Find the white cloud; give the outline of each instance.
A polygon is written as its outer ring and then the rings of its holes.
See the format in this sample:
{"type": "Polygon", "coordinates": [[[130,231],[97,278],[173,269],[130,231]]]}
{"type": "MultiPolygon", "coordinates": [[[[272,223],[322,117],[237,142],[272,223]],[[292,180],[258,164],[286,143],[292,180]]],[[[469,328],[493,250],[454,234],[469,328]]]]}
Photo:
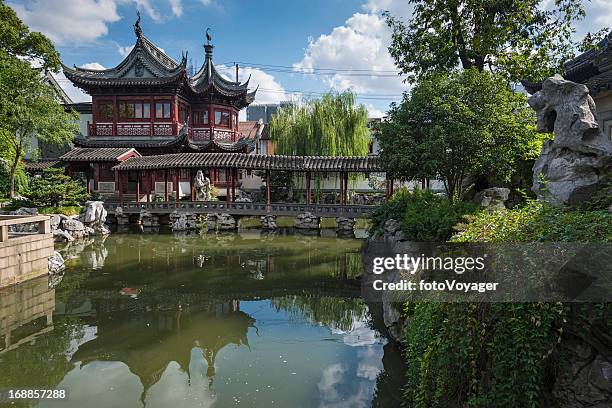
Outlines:
{"type": "Polygon", "coordinates": [[[144,10],[150,18],[156,22],[162,22],[163,18],[159,11],[152,5],[150,0],[133,0],[139,10],[144,10]]]}
{"type": "Polygon", "coordinates": [[[98,70],[102,70],[106,69],[104,66],[97,62],[90,62],[92,63],[87,63],[80,66],[82,68],[87,69],[98,70]]]}
{"type": "Polygon", "coordinates": [[[124,58],[131,52],[134,47],[134,45],[130,45],[128,46],[118,46],[118,51],[123,58],[124,56],[124,58]]]}
{"type": "Polygon", "coordinates": [[[373,105],[369,103],[366,103],[365,106],[368,112],[368,117],[371,118],[381,118],[387,116],[386,112],[377,108],[373,105]]]}
{"type": "Polygon", "coordinates": [[[183,9],[181,0],[169,0],[169,1],[173,14],[178,17],[181,17],[183,13],[183,9]]]}
{"type": "Polygon", "coordinates": [[[55,42],[60,44],[92,41],[108,33],[108,23],[117,21],[121,18],[117,12],[117,1],[113,0],[27,0],[22,4],[8,3],[16,12],[19,17],[34,31],[42,32],[55,42]]]}
{"type": "MultiPolygon", "coordinates": [[[[257,68],[247,67],[240,67],[239,72],[239,81],[244,82],[251,76],[249,87],[252,90],[259,86],[254,103],[262,104],[275,103],[292,99],[292,95],[286,91],[282,85],[278,83],[275,77],[257,68]]],[[[234,66],[217,65],[214,67],[228,79],[235,81],[235,70],[234,66]]]]}
{"type": "Polygon", "coordinates": [[[576,39],[582,39],[587,32],[595,32],[605,27],[612,29],[612,7],[610,7],[610,0],[592,0],[589,2],[585,2],[584,5],[586,12],[585,19],[576,24],[576,39]]]}
{"type": "Polygon", "coordinates": [[[391,31],[379,13],[379,9],[366,4],[365,9],[372,12],[366,13],[355,13],[347,20],[343,26],[335,27],[330,34],[324,34],[316,39],[310,39],[303,58],[300,62],[294,64],[294,68],[308,72],[313,72],[313,68],[328,68],[338,70],[354,70],[351,72],[339,72],[323,78],[332,87],[339,90],[350,89],[359,94],[387,94],[400,95],[408,86],[402,82],[402,78],[396,75],[397,69],[387,48],[391,40],[391,31]],[[373,76],[362,70],[369,70],[376,71],[377,76],[373,76]]]}

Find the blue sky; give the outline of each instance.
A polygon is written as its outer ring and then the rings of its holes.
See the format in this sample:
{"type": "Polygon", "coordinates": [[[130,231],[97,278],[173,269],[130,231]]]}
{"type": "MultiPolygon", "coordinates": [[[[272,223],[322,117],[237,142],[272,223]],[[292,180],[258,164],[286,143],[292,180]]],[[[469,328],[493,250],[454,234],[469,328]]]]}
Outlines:
{"type": "MultiPolygon", "coordinates": [[[[241,62],[241,80],[252,74],[251,85],[261,87],[255,103],[270,103],[306,95],[316,96],[329,89],[351,89],[358,94],[358,101],[366,105],[372,116],[380,116],[393,100],[398,100],[407,87],[395,72],[396,68],[387,50],[390,40],[390,31],[379,14],[388,9],[395,15],[406,17],[411,14],[407,0],[194,0],[7,0],[31,29],[45,33],[55,42],[65,64],[98,68],[116,66],[135,42],[133,27],[137,10],[141,10],[143,30],[146,36],[175,59],[185,50],[198,68],[203,59],[204,30],[211,27],[215,47],[214,60],[224,73],[234,76],[230,63],[241,62]],[[323,68],[326,75],[308,74],[314,68],[323,68]],[[291,72],[298,68],[302,73],[291,72]]],[[[588,30],[595,31],[604,26],[612,27],[612,11],[607,0],[593,0],[586,4],[587,18],[577,26],[579,36],[588,30]]],[[[70,95],[79,101],[88,98],[74,89],[68,89],[70,95]]],[[[60,77],[60,83],[68,87],[69,83],[60,77]]]]}

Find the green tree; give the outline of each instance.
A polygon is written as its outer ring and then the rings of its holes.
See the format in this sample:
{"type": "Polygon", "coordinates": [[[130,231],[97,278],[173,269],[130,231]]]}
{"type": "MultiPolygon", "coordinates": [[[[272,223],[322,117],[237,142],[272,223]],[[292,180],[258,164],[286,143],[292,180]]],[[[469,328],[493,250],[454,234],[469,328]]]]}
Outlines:
{"type": "Polygon", "coordinates": [[[64,168],[49,168],[44,170],[42,176],[33,178],[30,182],[29,190],[26,194],[27,198],[33,201],[35,205],[40,206],[54,206],[52,207],[77,205],[89,197],[81,183],[64,174],[64,168]]]}
{"type": "Polygon", "coordinates": [[[575,45],[571,37],[575,30],[571,24],[585,15],[582,0],[555,0],[551,6],[545,6],[544,0],[408,0],[415,7],[411,19],[404,21],[386,12],[387,23],[393,30],[392,43],[389,49],[399,68],[413,80],[424,74],[439,70],[448,71],[455,69],[459,64],[465,69],[474,68],[482,71],[486,68],[502,73],[509,79],[515,81],[523,79],[540,79],[559,69],[564,61],[572,56],[575,45]]]}
{"type": "Polygon", "coordinates": [[[351,156],[363,156],[367,154],[370,140],[370,134],[367,121],[367,109],[362,105],[356,106],[354,93],[349,92],[342,93],[328,93],[320,99],[306,101],[301,104],[292,104],[279,110],[278,114],[273,117],[270,123],[270,137],[275,144],[277,154],[296,155],[351,156]]]}
{"type": "Polygon", "coordinates": [[[60,67],[60,58],[52,43],[49,39],[39,32],[30,32],[28,28],[18,17],[12,8],[6,5],[4,1],[0,0],[0,49],[12,57],[40,61],[44,70],[50,69],[54,71],[58,71],[60,67]]]}
{"type": "Polygon", "coordinates": [[[389,114],[389,120],[380,124],[378,139],[381,147],[380,159],[392,178],[402,180],[419,180],[437,177],[443,181],[448,195],[453,200],[462,196],[466,178],[484,174],[508,181],[520,159],[538,155],[542,137],[534,132],[534,112],[526,105],[526,96],[512,91],[503,77],[495,74],[469,69],[446,74],[438,73],[423,78],[404,99],[400,104],[392,104],[389,114]]]}
{"type": "Polygon", "coordinates": [[[44,82],[44,77],[39,71],[32,69],[29,63],[10,56],[0,50],[0,139],[0,144],[6,147],[11,164],[9,176],[9,196],[13,198],[15,190],[15,173],[25,153],[30,150],[32,137],[49,143],[62,144],[68,143],[78,129],[77,124],[77,116],[75,112],[67,113],[60,103],[55,90],[44,82]]]}

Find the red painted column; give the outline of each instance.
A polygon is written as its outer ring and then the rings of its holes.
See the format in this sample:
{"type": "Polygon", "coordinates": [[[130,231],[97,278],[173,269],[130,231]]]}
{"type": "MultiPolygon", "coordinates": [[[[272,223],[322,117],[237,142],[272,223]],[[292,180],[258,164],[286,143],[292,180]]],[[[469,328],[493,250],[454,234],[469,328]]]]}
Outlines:
{"type": "Polygon", "coordinates": [[[346,205],[348,204],[348,172],[344,172],[344,189],[343,204],[346,205]]]}
{"type": "Polygon", "coordinates": [[[168,200],[168,171],[166,168],[164,171],[164,200],[167,204],[168,200]]]}
{"type": "Polygon", "coordinates": [[[226,167],[225,174],[226,194],[226,203],[228,203],[232,202],[230,186],[231,174],[231,169],[227,168],[226,167]]]}
{"type": "Polygon", "coordinates": [[[117,136],[117,125],[119,118],[119,105],[117,96],[114,97],[113,106],[114,106],[113,113],[113,135],[117,136]]]}
{"type": "Polygon", "coordinates": [[[306,172],[306,204],[309,205],[311,204],[311,174],[310,172],[306,172]]]}
{"type": "Polygon", "coordinates": [[[155,170],[154,169],[151,173],[151,190],[153,194],[153,200],[156,194],[156,175],[157,171],[155,170]]]}
{"type": "Polygon", "coordinates": [[[270,205],[271,203],[270,181],[270,170],[266,170],[266,199],[267,205],[270,205]]]}
{"type": "Polygon", "coordinates": [[[150,203],[151,201],[151,176],[150,172],[146,172],[148,173],[145,173],[146,195],[147,196],[146,199],[147,203],[150,203]]]}
{"type": "Polygon", "coordinates": [[[180,199],[179,184],[178,171],[179,173],[180,169],[174,169],[173,174],[173,183],[175,194],[175,205],[178,206],[178,203],[180,199]]]}
{"type": "Polygon", "coordinates": [[[232,187],[231,195],[232,193],[232,201],[236,200],[235,199],[236,177],[237,179],[237,169],[231,169],[232,178],[231,183],[232,181],[231,189],[232,187]]]}
{"type": "Polygon", "coordinates": [[[94,182],[93,189],[94,191],[98,191],[99,187],[98,188],[99,176],[99,172],[100,174],[99,167],[100,166],[98,163],[94,163],[93,166],[93,174],[94,182]]]}
{"type": "Polygon", "coordinates": [[[195,201],[195,192],[193,184],[194,177],[193,170],[194,169],[190,169],[190,173],[189,171],[190,177],[190,183],[191,201],[195,201]]]}
{"type": "Polygon", "coordinates": [[[118,186],[120,201],[121,206],[123,206],[123,195],[122,180],[122,176],[119,171],[116,172],[117,178],[118,186]]]}
{"type": "Polygon", "coordinates": [[[343,172],[341,172],[339,173],[340,185],[339,204],[342,205],[343,203],[343,195],[344,187],[343,189],[344,177],[343,172]]]}
{"type": "Polygon", "coordinates": [[[136,190],[136,202],[139,202],[140,200],[140,192],[141,176],[140,171],[137,171],[136,190]]]}
{"type": "Polygon", "coordinates": [[[389,190],[390,188],[389,196],[392,197],[394,193],[394,181],[392,178],[390,181],[390,185],[389,190]]]}

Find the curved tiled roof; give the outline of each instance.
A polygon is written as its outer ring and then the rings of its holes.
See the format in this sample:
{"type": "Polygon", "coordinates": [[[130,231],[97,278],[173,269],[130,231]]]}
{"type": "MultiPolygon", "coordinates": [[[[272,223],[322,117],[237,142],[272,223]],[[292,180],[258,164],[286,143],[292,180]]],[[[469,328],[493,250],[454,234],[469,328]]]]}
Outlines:
{"type": "Polygon", "coordinates": [[[189,85],[193,92],[199,94],[212,91],[224,96],[236,98],[241,102],[242,107],[247,106],[254,101],[257,90],[248,93],[248,85],[250,81],[250,77],[245,83],[231,81],[223,77],[216,69],[212,61],[212,55],[213,45],[207,44],[205,47],[205,59],[204,63],[197,73],[189,79],[189,85]]]}
{"type": "Polygon", "coordinates": [[[226,143],[215,140],[211,140],[194,142],[189,139],[188,134],[188,127],[184,126],[178,136],[173,138],[164,137],[158,138],[153,138],[149,137],[138,139],[133,137],[128,139],[121,137],[94,137],[86,138],[81,135],[77,136],[73,141],[74,145],[78,148],[96,148],[100,149],[107,148],[144,148],[175,149],[183,147],[188,151],[199,152],[249,152],[255,149],[255,141],[246,137],[241,137],[237,142],[231,143],[226,143]]]}
{"type": "Polygon", "coordinates": [[[75,148],[61,156],[60,156],[59,160],[66,162],[78,162],[119,161],[120,158],[128,153],[135,152],[135,149],[131,148],[113,147],[111,148],[75,148]]]}
{"type": "Polygon", "coordinates": [[[302,156],[268,155],[256,155],[236,153],[180,153],[153,156],[133,157],[112,168],[119,170],[144,170],[182,168],[223,168],[228,167],[253,170],[270,170],[332,172],[342,171],[365,172],[372,172],[383,171],[376,156],[356,157],[302,156]]]}
{"type": "Polygon", "coordinates": [[[179,82],[186,78],[187,54],[183,55],[179,64],[139,32],[134,47],[121,63],[113,68],[100,70],[96,70],[76,67],[70,68],[62,64],[63,70],[67,78],[76,85],[85,89],[92,86],[134,86],[165,85],[179,82]]]}

